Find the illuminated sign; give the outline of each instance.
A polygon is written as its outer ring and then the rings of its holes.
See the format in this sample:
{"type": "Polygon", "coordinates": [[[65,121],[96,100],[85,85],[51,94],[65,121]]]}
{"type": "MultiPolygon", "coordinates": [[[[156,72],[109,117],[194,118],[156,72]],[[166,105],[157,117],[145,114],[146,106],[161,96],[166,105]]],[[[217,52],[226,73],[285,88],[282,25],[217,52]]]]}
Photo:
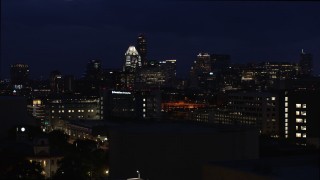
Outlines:
{"type": "Polygon", "coordinates": [[[128,94],[126,95],[131,94],[131,92],[127,92],[117,91],[112,91],[112,94],[128,94]]]}

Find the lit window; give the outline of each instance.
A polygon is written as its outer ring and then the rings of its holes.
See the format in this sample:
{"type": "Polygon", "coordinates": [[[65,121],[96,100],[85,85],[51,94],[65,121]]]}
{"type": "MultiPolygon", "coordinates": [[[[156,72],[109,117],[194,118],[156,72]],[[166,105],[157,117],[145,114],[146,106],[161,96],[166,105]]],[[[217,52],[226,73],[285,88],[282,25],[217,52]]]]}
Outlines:
{"type": "Polygon", "coordinates": [[[71,111],[72,110],[68,110],[69,114],[71,111]]]}
{"type": "Polygon", "coordinates": [[[296,111],[296,115],[300,115],[300,111],[296,111]]]}
{"type": "Polygon", "coordinates": [[[306,130],[307,129],[306,126],[301,126],[301,130],[306,130]]]}
{"type": "Polygon", "coordinates": [[[64,110],[62,110],[62,113],[64,113],[64,110]]]}
{"type": "Polygon", "coordinates": [[[288,129],[288,127],[285,127],[286,132],[288,129]]]}
{"type": "Polygon", "coordinates": [[[145,105],[147,104],[143,104],[143,107],[147,106],[145,105]]]}
{"type": "Polygon", "coordinates": [[[288,131],[285,131],[285,134],[288,134],[288,131]]]}
{"type": "Polygon", "coordinates": [[[299,130],[299,126],[296,126],[296,130],[299,130]]]}
{"type": "Polygon", "coordinates": [[[78,112],[81,112],[81,110],[78,110],[78,112]]]}
{"type": "Polygon", "coordinates": [[[285,107],[288,107],[288,103],[286,101],[285,103],[285,107]]]}
{"type": "Polygon", "coordinates": [[[143,101],[145,102],[146,100],[144,97],[143,101]]]}
{"type": "Polygon", "coordinates": [[[52,113],[54,113],[54,110],[52,110],[52,113]]]}
{"type": "Polygon", "coordinates": [[[302,137],[304,138],[308,137],[306,135],[306,133],[302,133],[302,137]]]}
{"type": "Polygon", "coordinates": [[[288,112],[288,108],[285,108],[285,112],[288,112]]]}
{"type": "Polygon", "coordinates": [[[288,101],[288,97],[285,97],[285,101],[288,101]]]}
{"type": "Polygon", "coordinates": [[[285,117],[286,118],[288,118],[288,114],[286,112],[285,117]]]}
{"type": "Polygon", "coordinates": [[[301,108],[302,107],[301,104],[296,104],[296,108],[301,108]]]}
{"type": "Polygon", "coordinates": [[[275,99],[276,101],[276,97],[275,97],[270,98],[274,101],[275,99]]]}
{"type": "Polygon", "coordinates": [[[286,124],[288,121],[288,119],[285,119],[286,124]]]}
{"type": "Polygon", "coordinates": [[[90,112],[90,110],[87,111],[90,112]]]}
{"type": "Polygon", "coordinates": [[[299,138],[301,138],[302,134],[301,136],[301,133],[296,133],[296,137],[299,138]]]}
{"type": "Polygon", "coordinates": [[[301,111],[301,115],[304,116],[306,116],[306,111],[301,111]]]}
{"type": "Polygon", "coordinates": [[[143,109],[143,112],[146,112],[146,109],[143,109]]]}
{"type": "Polygon", "coordinates": [[[307,108],[307,105],[306,104],[302,104],[302,108],[307,108]]]}
{"type": "Polygon", "coordinates": [[[304,123],[307,123],[306,120],[307,119],[304,119],[304,123]]]}
{"type": "Polygon", "coordinates": [[[285,123],[285,126],[288,126],[288,123],[285,123]]]}
{"type": "Polygon", "coordinates": [[[302,118],[296,118],[296,123],[302,123],[303,122],[302,118]]]}
{"type": "Polygon", "coordinates": [[[288,138],[288,135],[285,135],[285,138],[288,138]]]}

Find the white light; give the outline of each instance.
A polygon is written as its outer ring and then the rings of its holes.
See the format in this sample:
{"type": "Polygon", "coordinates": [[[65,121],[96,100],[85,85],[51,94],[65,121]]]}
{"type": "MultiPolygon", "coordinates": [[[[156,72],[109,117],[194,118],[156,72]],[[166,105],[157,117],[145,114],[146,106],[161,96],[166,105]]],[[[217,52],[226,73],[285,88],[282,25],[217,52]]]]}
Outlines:
{"type": "Polygon", "coordinates": [[[131,92],[127,92],[117,91],[112,91],[112,94],[131,94],[131,92]]]}
{"type": "Polygon", "coordinates": [[[23,132],[26,130],[23,126],[21,129],[22,133],[23,132]]]}

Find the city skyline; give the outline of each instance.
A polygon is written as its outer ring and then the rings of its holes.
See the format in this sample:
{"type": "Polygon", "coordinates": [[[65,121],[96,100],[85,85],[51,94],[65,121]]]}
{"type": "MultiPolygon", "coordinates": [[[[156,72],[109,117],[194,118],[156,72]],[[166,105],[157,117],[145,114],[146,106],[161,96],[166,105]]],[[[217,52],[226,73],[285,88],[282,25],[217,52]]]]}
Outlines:
{"type": "Polygon", "coordinates": [[[320,67],[318,46],[320,38],[317,32],[320,28],[320,15],[316,12],[319,7],[318,3],[310,2],[219,2],[152,1],[154,2],[137,1],[129,7],[123,7],[122,3],[126,1],[108,3],[100,0],[87,1],[79,0],[39,1],[35,0],[17,1],[6,1],[2,2],[1,50],[2,68],[2,77],[9,77],[10,64],[24,63],[29,65],[31,78],[37,78],[41,75],[48,76],[50,72],[57,69],[64,74],[73,74],[78,78],[84,73],[87,62],[92,59],[101,60],[103,68],[121,68],[124,62],[126,49],[131,45],[135,45],[138,36],[141,32],[146,35],[148,48],[148,60],[154,60],[177,59],[177,67],[178,77],[187,75],[193,62],[199,52],[230,54],[232,63],[240,63],[270,61],[285,61],[298,64],[300,57],[301,49],[313,55],[314,69],[314,74],[318,74],[320,67]]]}

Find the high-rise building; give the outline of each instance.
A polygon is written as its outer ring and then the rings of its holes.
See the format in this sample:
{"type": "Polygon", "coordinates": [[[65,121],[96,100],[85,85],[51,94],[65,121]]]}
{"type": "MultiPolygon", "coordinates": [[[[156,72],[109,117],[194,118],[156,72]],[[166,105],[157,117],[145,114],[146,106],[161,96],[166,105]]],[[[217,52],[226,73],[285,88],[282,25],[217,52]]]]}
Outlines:
{"type": "Polygon", "coordinates": [[[159,64],[161,71],[164,73],[165,77],[165,84],[168,86],[175,86],[176,80],[176,60],[166,60],[164,61],[160,61],[159,64]]]}
{"type": "Polygon", "coordinates": [[[28,82],[29,70],[29,66],[26,64],[13,64],[15,65],[11,65],[11,83],[14,87],[16,89],[21,89],[26,86],[26,85],[28,82]]]}
{"type": "Polygon", "coordinates": [[[281,112],[281,119],[280,124],[281,136],[286,138],[297,144],[302,145],[306,145],[310,144],[319,147],[320,141],[319,124],[320,112],[318,106],[318,101],[320,98],[319,91],[311,90],[286,90],[281,98],[281,104],[280,108],[281,112]]]}
{"type": "Polygon", "coordinates": [[[55,70],[57,71],[52,71],[50,75],[50,87],[52,92],[56,93],[60,93],[64,92],[64,82],[62,74],[59,71],[55,70]]]}
{"type": "Polygon", "coordinates": [[[227,69],[230,65],[230,55],[222,54],[212,54],[210,55],[211,59],[212,66],[214,71],[221,71],[227,69]]]}
{"type": "Polygon", "coordinates": [[[125,63],[123,69],[123,71],[128,72],[135,72],[136,70],[137,69],[141,67],[142,65],[141,61],[141,57],[135,47],[136,46],[130,46],[126,52],[125,55],[125,63]]]}
{"type": "Polygon", "coordinates": [[[101,61],[97,60],[90,60],[87,65],[86,72],[86,78],[92,80],[99,80],[101,78],[102,74],[101,61]]]}
{"type": "Polygon", "coordinates": [[[308,53],[305,53],[303,49],[302,48],[301,57],[299,63],[301,70],[301,75],[304,76],[311,76],[312,74],[312,69],[313,65],[312,64],[313,62],[312,58],[312,54],[308,53]]]}
{"type": "Polygon", "coordinates": [[[190,73],[190,87],[195,88],[199,88],[203,83],[202,79],[206,79],[201,77],[205,76],[210,73],[211,69],[211,65],[210,56],[208,53],[199,53],[197,56],[197,58],[193,65],[192,65],[190,73]]]}
{"type": "Polygon", "coordinates": [[[141,60],[142,66],[146,66],[148,64],[147,55],[147,42],[145,36],[142,34],[141,33],[138,37],[137,42],[137,50],[141,57],[141,60]]]}

